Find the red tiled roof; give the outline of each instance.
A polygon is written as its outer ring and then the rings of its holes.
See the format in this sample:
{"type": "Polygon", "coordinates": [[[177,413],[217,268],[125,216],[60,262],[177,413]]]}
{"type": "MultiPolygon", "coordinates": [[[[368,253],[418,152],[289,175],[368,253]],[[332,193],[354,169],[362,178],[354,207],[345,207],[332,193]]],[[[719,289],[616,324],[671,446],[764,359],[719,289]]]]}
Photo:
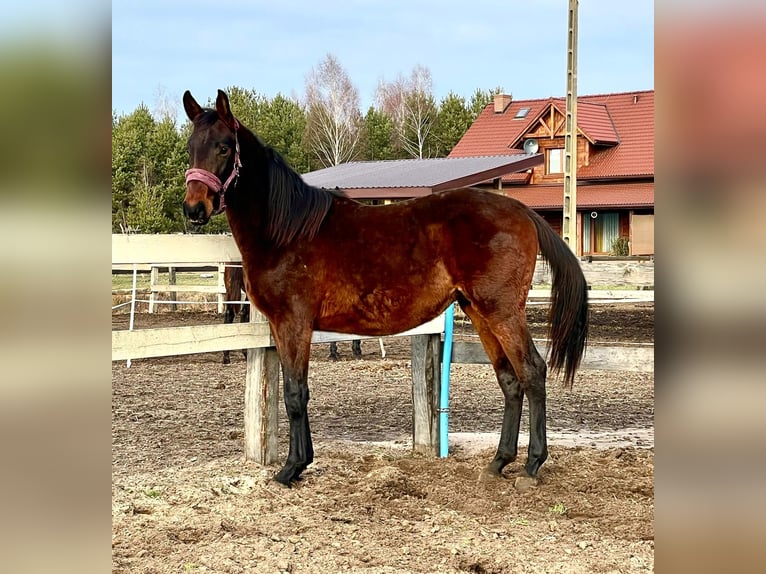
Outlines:
{"type": "MultiPolygon", "coordinates": [[[[654,182],[644,182],[642,183],[618,183],[583,185],[578,185],[576,191],[576,201],[578,209],[586,209],[615,207],[654,207],[654,182]]],[[[505,194],[521,201],[533,209],[563,209],[563,185],[530,185],[526,186],[504,188],[505,194]]]]}
{"type": "Polygon", "coordinates": [[[616,131],[615,127],[606,105],[587,102],[578,102],[577,113],[577,119],[578,127],[589,140],[595,145],[606,144],[614,145],[620,143],[620,138],[616,131]]]}
{"type": "MultiPolygon", "coordinates": [[[[578,127],[581,133],[595,144],[590,157],[590,166],[578,166],[578,179],[592,179],[654,175],[654,90],[578,97],[578,127]]],[[[557,98],[530,100],[513,100],[503,113],[496,114],[492,103],[488,104],[450,153],[450,157],[507,154],[511,146],[519,145],[522,137],[545,111],[552,105],[563,112],[565,108],[565,100],[557,98]],[[520,119],[514,118],[521,108],[529,108],[527,115],[520,119]]]]}

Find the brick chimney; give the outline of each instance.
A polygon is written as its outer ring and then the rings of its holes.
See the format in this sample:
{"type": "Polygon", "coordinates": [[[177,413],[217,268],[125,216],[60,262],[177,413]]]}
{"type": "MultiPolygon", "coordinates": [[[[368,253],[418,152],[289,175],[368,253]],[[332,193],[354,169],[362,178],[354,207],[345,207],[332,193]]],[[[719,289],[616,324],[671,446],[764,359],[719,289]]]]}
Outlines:
{"type": "Polygon", "coordinates": [[[512,100],[512,94],[498,94],[494,96],[494,113],[498,114],[504,112],[510,104],[512,100]]]}

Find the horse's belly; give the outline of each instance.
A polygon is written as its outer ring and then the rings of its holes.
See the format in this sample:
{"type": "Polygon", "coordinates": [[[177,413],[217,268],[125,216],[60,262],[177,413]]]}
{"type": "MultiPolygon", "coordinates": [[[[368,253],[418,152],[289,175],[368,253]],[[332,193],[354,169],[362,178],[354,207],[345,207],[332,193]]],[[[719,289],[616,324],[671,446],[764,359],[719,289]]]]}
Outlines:
{"type": "Polygon", "coordinates": [[[316,330],[329,331],[372,336],[380,336],[396,334],[411,329],[428,321],[439,314],[446,307],[449,297],[448,293],[438,295],[434,294],[418,297],[410,292],[387,292],[383,290],[376,290],[370,293],[358,295],[356,300],[344,305],[334,305],[332,301],[327,301],[315,325],[316,330]]]}

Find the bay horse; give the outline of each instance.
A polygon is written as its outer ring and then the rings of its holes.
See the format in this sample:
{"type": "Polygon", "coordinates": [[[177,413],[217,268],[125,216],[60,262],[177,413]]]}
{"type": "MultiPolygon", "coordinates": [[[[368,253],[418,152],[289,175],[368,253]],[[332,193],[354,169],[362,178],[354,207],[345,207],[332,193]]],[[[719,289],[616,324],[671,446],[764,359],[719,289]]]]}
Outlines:
{"type": "MultiPolygon", "coordinates": [[[[241,266],[227,266],[224,269],[224,283],[226,291],[226,299],[224,319],[224,324],[228,324],[233,323],[235,316],[239,314],[241,323],[249,322],[250,309],[249,304],[243,304],[241,301],[241,295],[244,290],[245,292],[243,270],[241,266]]],[[[229,349],[223,352],[223,364],[231,364],[229,349]]],[[[247,352],[243,348],[242,353],[247,358],[247,352]]]]}
{"type": "Polygon", "coordinates": [[[268,319],[282,365],[285,407],[289,420],[289,449],[286,463],[273,479],[289,487],[315,458],[307,410],[309,399],[308,370],[312,331],[321,330],[379,337],[406,331],[436,316],[455,300],[470,318],[495,371],[505,402],[498,452],[484,472],[498,476],[516,457],[523,396],[528,398],[530,426],[528,455],[524,470],[533,480],[547,457],[546,420],[546,362],[537,351],[527,328],[525,308],[539,249],[552,271],[552,290],[549,316],[550,364],[553,371],[563,371],[564,384],[571,387],[586,345],[588,320],[587,285],[576,256],[543,218],[517,200],[484,190],[462,188],[383,206],[364,205],[349,198],[340,190],[327,190],[307,185],[274,149],[265,145],[233,115],[227,95],[219,89],[214,109],[203,109],[187,90],[182,101],[193,128],[188,141],[191,168],[186,173],[185,216],[198,225],[207,223],[212,215],[225,211],[234,238],[241,252],[248,298],[268,319]]]}

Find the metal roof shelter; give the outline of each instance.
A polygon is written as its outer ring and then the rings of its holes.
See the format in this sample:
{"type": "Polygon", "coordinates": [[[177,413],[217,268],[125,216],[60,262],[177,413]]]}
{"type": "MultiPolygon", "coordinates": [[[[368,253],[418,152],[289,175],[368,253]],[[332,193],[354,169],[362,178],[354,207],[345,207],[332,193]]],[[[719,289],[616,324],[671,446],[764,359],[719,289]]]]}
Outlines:
{"type": "Polygon", "coordinates": [[[527,154],[520,153],[506,155],[441,158],[351,162],[303,174],[304,181],[311,185],[327,189],[342,188],[349,197],[356,199],[401,199],[426,196],[437,192],[469,186],[489,181],[507,174],[526,170],[543,163],[543,154],[527,154]]]}

